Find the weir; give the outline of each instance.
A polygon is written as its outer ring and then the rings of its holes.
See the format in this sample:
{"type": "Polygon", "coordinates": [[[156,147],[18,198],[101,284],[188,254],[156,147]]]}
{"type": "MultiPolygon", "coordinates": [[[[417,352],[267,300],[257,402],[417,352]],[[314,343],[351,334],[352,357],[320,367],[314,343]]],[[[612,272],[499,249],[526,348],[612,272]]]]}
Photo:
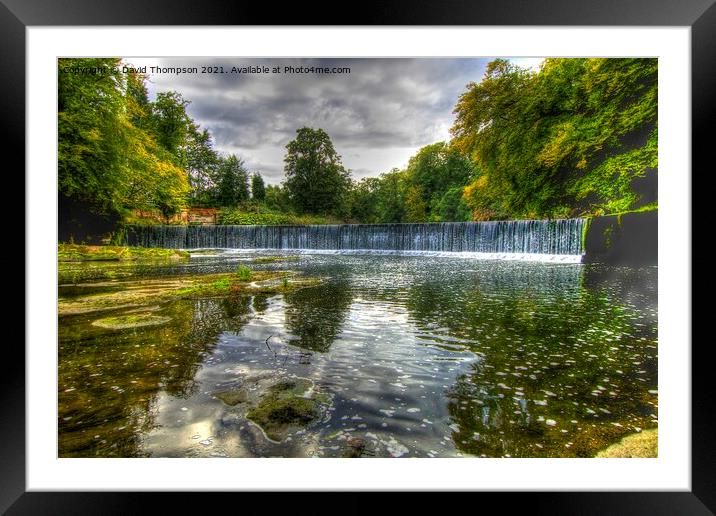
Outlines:
{"type": "Polygon", "coordinates": [[[580,261],[583,254],[583,234],[585,219],[573,219],[469,222],[374,224],[313,225],[291,226],[233,225],[182,226],[178,225],[146,226],[130,226],[127,232],[127,243],[134,246],[188,249],[207,248],[309,250],[326,252],[359,251],[425,253],[476,253],[490,255],[518,255],[562,256],[571,261],[580,261]]]}

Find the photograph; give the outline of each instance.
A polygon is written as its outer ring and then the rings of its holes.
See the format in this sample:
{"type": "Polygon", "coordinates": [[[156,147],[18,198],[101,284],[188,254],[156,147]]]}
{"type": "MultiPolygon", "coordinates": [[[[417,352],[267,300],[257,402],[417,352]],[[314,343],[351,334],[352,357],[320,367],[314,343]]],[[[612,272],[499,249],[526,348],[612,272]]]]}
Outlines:
{"type": "Polygon", "coordinates": [[[653,57],[466,57],[366,58],[130,57],[61,57],[57,59],[57,457],[296,458],[658,458],[658,59],[653,57]]]}

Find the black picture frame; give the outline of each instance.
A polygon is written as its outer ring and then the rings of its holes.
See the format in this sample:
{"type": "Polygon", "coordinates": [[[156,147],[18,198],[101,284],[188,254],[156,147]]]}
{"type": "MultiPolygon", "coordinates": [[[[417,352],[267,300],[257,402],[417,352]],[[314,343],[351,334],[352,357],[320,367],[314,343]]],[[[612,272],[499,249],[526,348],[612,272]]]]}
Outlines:
{"type": "MultiPolygon", "coordinates": [[[[716,7],[713,0],[535,0],[486,0],[471,2],[452,0],[363,2],[348,16],[335,4],[311,2],[308,10],[303,3],[263,3],[177,0],[104,2],[89,0],[0,0],[0,49],[2,73],[0,103],[3,146],[17,154],[25,142],[25,30],[27,26],[148,25],[368,25],[619,26],[682,26],[691,28],[692,112],[692,169],[707,172],[706,164],[711,155],[706,128],[715,121],[716,91],[716,7]]],[[[708,338],[692,345],[692,490],[687,492],[480,493],[480,507],[490,498],[510,496],[510,508],[557,514],[710,514],[716,513],[716,430],[711,414],[708,351],[711,343],[708,338]]],[[[11,514],[40,513],[44,514],[125,513],[149,509],[148,493],[130,493],[26,492],[25,470],[25,397],[25,354],[17,340],[6,339],[6,364],[19,364],[13,370],[7,365],[0,379],[0,512],[11,514]]],[[[188,509],[188,493],[162,494],[162,509],[169,510],[172,505],[188,509]]],[[[369,509],[371,504],[362,494],[355,493],[349,496],[357,502],[342,501],[347,507],[369,509]]],[[[306,494],[293,493],[290,504],[301,507],[306,494]]],[[[227,495],[212,493],[212,503],[224,503],[227,495]]],[[[244,493],[243,507],[251,506],[244,493]]],[[[24,154],[20,153],[20,166],[24,166],[24,154]]],[[[12,235],[19,240],[24,240],[24,235],[12,235]]],[[[699,261],[692,257],[692,269],[699,261]]],[[[692,344],[684,341],[685,350],[692,344]]]]}

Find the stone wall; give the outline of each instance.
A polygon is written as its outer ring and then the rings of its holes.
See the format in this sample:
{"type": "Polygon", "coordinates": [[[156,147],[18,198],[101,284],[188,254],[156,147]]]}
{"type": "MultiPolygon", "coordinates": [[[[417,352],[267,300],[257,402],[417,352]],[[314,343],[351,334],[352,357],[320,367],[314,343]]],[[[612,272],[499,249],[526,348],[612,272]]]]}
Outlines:
{"type": "Polygon", "coordinates": [[[617,265],[658,265],[658,210],[645,212],[629,213],[614,216],[592,217],[589,221],[585,237],[585,250],[584,263],[601,263],[617,265]]]}
{"type": "Polygon", "coordinates": [[[161,213],[155,210],[150,211],[146,210],[132,210],[135,217],[147,220],[151,220],[159,224],[177,224],[181,225],[196,224],[204,225],[217,223],[218,215],[218,209],[214,208],[187,208],[172,216],[169,220],[165,220],[161,213]]]}

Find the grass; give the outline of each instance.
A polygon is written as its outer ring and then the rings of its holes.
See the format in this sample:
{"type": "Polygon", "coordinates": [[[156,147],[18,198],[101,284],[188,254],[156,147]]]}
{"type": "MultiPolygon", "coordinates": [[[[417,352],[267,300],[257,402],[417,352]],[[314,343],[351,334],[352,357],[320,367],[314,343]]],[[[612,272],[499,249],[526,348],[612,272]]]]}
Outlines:
{"type": "Polygon", "coordinates": [[[259,208],[255,207],[235,208],[225,208],[220,210],[218,216],[218,224],[225,225],[299,225],[342,224],[344,221],[328,216],[312,215],[300,215],[273,211],[266,208],[259,208]]]}
{"type": "Polygon", "coordinates": [[[171,249],[153,248],[130,247],[126,246],[98,246],[60,243],[58,246],[58,262],[108,261],[134,261],[164,259],[188,259],[190,255],[185,251],[171,249]]]}
{"type": "Polygon", "coordinates": [[[658,457],[658,429],[650,429],[626,436],[619,442],[610,446],[596,455],[597,458],[654,458],[658,457]]]}
{"type": "Polygon", "coordinates": [[[250,268],[244,265],[240,265],[236,271],[236,277],[239,281],[244,282],[251,281],[253,272],[250,268]]]}

